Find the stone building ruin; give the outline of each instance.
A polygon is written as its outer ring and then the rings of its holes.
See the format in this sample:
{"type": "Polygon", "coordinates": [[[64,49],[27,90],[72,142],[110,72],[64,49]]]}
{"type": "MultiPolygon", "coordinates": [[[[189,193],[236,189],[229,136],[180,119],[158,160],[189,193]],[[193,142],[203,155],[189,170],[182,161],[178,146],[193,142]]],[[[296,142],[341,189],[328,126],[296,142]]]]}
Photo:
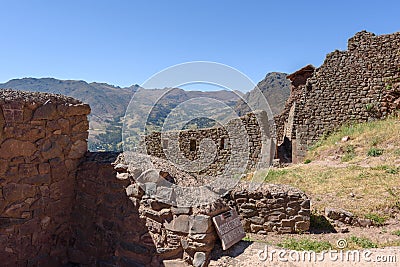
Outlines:
{"type": "Polygon", "coordinates": [[[224,125],[209,128],[175,131],[159,132],[155,132],[145,136],[140,150],[144,153],[163,159],[171,158],[177,164],[190,173],[198,176],[205,175],[211,176],[224,175],[228,177],[232,176],[238,173],[250,172],[260,168],[267,168],[271,166],[275,151],[275,142],[273,134],[273,126],[269,123],[267,112],[263,111],[256,111],[235,119],[230,120],[224,125]],[[195,171],[190,171],[189,161],[196,161],[199,165],[208,166],[206,168],[195,171]],[[205,162],[211,158],[212,162],[205,162]],[[203,140],[207,142],[202,145],[203,140]],[[181,154],[181,158],[176,158],[181,154]]]}
{"type": "MultiPolygon", "coordinates": [[[[160,201],[154,193],[163,189],[152,184],[153,180],[147,180],[148,185],[141,187],[135,178],[149,174],[144,170],[132,168],[122,154],[110,152],[87,152],[88,123],[87,116],[90,112],[90,107],[74,99],[58,95],[7,90],[0,90],[0,263],[5,266],[168,266],[186,263],[198,266],[206,266],[209,254],[218,240],[211,218],[230,209],[237,209],[246,232],[262,234],[272,231],[280,233],[292,233],[309,230],[310,221],[310,200],[302,191],[289,186],[264,184],[256,191],[247,190],[248,184],[244,181],[217,201],[210,204],[194,207],[179,207],[160,201]]],[[[325,133],[332,131],[344,123],[382,118],[400,107],[400,80],[399,65],[400,33],[378,36],[362,31],[349,40],[348,51],[336,51],[328,55],[323,65],[315,70],[310,65],[288,77],[292,80],[292,94],[283,113],[276,117],[279,156],[284,160],[299,162],[304,158],[306,149],[325,133]]],[[[172,184],[186,186],[198,182],[193,177],[169,164],[163,156],[163,148],[168,148],[174,138],[164,141],[156,135],[149,137],[151,150],[148,156],[158,171],[148,179],[166,179],[172,184]]],[[[195,159],[200,137],[195,137],[196,143],[184,136],[200,134],[212,138],[219,148],[217,160],[212,170],[197,173],[199,178],[205,174],[217,174],[228,158],[231,141],[218,129],[210,129],[205,132],[182,132],[185,157],[195,159]]],[[[271,154],[258,149],[257,143],[267,140],[258,140],[252,151],[253,160],[271,154]]],[[[258,136],[256,130],[254,136],[256,141],[258,136]]],[[[249,171],[253,167],[250,159],[249,171]]]]}
{"type": "Polygon", "coordinates": [[[400,32],[377,36],[372,33],[363,31],[358,33],[348,41],[348,49],[344,51],[335,51],[327,55],[323,64],[318,68],[309,65],[288,76],[291,81],[291,94],[282,113],[275,117],[277,130],[278,156],[282,162],[303,162],[307,149],[321,137],[333,131],[344,124],[356,122],[364,122],[385,117],[400,108],[400,32]]]}
{"type": "MultiPolygon", "coordinates": [[[[186,186],[195,185],[198,181],[186,173],[176,168],[161,157],[142,155],[151,158],[158,171],[153,175],[155,170],[142,170],[131,168],[122,154],[111,152],[87,152],[88,124],[87,116],[90,112],[90,107],[74,99],[59,95],[7,90],[0,90],[0,261],[3,266],[169,266],[175,264],[191,264],[197,266],[206,266],[212,249],[218,240],[211,217],[231,209],[237,209],[247,232],[264,234],[269,231],[284,233],[308,230],[310,217],[310,202],[306,195],[297,189],[281,185],[263,185],[255,192],[247,190],[248,184],[242,182],[222,198],[207,205],[188,207],[166,204],[153,193],[165,189],[154,187],[150,180],[143,188],[135,181],[138,176],[167,180],[177,185],[186,186]]],[[[259,150],[254,156],[262,154],[259,150]]],[[[232,140],[226,140],[228,146],[232,140]]]]}

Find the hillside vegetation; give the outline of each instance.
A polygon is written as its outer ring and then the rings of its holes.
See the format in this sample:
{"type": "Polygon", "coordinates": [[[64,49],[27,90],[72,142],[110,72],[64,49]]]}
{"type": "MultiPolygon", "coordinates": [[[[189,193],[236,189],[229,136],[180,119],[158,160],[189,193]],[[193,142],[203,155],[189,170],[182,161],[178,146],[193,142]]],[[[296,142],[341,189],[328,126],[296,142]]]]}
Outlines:
{"type": "Polygon", "coordinates": [[[332,206],[342,208],[362,217],[378,214],[383,217],[390,216],[400,211],[400,119],[394,116],[385,120],[344,126],[330,136],[325,137],[320,141],[310,148],[307,159],[304,164],[300,164],[285,168],[271,170],[265,180],[270,183],[280,183],[289,184],[301,189],[311,197],[313,208],[321,212],[328,206],[332,206]]]}
{"type": "MultiPolygon", "coordinates": [[[[89,149],[92,151],[102,150],[113,151],[119,151],[122,149],[121,138],[121,133],[123,121],[127,107],[134,93],[139,89],[139,85],[133,85],[129,87],[123,87],[115,86],[104,83],[88,83],[84,81],[72,80],[60,80],[52,78],[24,78],[22,79],[14,79],[0,85],[0,88],[7,88],[15,90],[55,93],[70,96],[89,104],[91,108],[91,113],[89,116],[90,125],[89,134],[89,149]]],[[[229,106],[235,106],[239,98],[234,92],[225,90],[208,92],[192,91],[185,91],[181,89],[174,89],[159,102],[149,121],[150,123],[155,124],[162,122],[162,118],[168,114],[169,110],[186,100],[197,97],[208,97],[219,100],[229,106]]],[[[146,89],[146,98],[152,98],[162,95],[167,89],[146,89]]],[[[144,98],[143,102],[139,102],[138,111],[147,104],[144,98]]]]}
{"type": "MultiPolygon", "coordinates": [[[[139,85],[133,85],[129,87],[123,87],[115,86],[104,83],[88,83],[84,81],[72,80],[60,80],[52,78],[24,78],[22,79],[14,79],[0,85],[0,88],[6,88],[10,89],[61,94],[73,97],[87,103],[91,106],[89,137],[89,149],[92,151],[104,150],[109,151],[122,151],[121,133],[125,114],[128,105],[134,93],[138,91],[139,85]]],[[[187,91],[177,88],[174,89],[165,94],[169,89],[166,88],[162,89],[145,89],[145,93],[135,108],[136,114],[132,114],[133,121],[129,121],[130,130],[134,131],[138,128],[136,124],[140,123],[144,119],[138,117],[148,114],[142,114],[140,110],[145,110],[148,106],[149,101],[162,95],[163,97],[154,108],[148,120],[149,125],[155,129],[159,129],[164,121],[169,112],[180,104],[190,99],[202,97],[203,99],[210,98],[220,101],[229,107],[233,108],[239,113],[245,113],[245,106],[236,92],[226,90],[202,92],[203,91],[187,91]]],[[[270,73],[257,85],[267,98],[271,108],[275,114],[281,111],[290,93],[289,82],[286,78],[286,74],[278,73],[270,73]]],[[[254,99],[252,91],[246,94],[245,99],[257,106],[257,99],[254,99]]],[[[212,126],[208,121],[200,121],[196,121],[196,125],[203,124],[207,127],[212,126]]],[[[219,110],[214,110],[215,117],[217,117],[219,110]]],[[[187,125],[186,128],[194,127],[194,125],[187,125]]],[[[191,114],[180,114],[183,116],[191,114]]],[[[225,113],[221,113],[223,117],[225,113]]]]}

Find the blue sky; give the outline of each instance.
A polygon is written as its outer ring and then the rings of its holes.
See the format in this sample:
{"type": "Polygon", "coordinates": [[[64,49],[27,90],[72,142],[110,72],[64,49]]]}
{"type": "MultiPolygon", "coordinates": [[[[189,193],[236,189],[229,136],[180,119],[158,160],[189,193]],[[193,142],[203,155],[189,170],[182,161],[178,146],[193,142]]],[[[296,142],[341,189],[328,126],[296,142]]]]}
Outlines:
{"type": "Polygon", "coordinates": [[[278,71],[290,73],[308,64],[321,65],[326,54],[336,49],[345,50],[347,45],[347,39],[363,29],[379,34],[392,33],[400,30],[400,1],[266,1],[207,0],[203,1],[100,1],[75,0],[61,1],[51,0],[21,1],[0,1],[0,83],[14,78],[31,77],[53,77],[61,79],[73,79],[103,82],[123,86],[142,83],[153,74],[172,65],[190,61],[213,61],[229,65],[248,75],[255,82],[261,80],[267,72],[278,71]]]}

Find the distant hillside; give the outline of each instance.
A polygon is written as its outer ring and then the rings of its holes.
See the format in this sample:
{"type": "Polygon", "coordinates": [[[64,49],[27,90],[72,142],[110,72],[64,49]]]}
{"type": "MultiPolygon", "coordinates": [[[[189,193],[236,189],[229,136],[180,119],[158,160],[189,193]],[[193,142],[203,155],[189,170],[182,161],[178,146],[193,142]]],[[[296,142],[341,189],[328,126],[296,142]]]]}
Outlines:
{"type": "Polygon", "coordinates": [[[91,106],[92,111],[89,117],[90,123],[90,128],[89,145],[91,150],[95,150],[95,143],[99,149],[108,148],[103,145],[104,141],[101,135],[105,133],[106,129],[113,129],[123,115],[131,97],[136,87],[134,86],[126,88],[122,88],[103,83],[88,83],[84,81],[70,80],[60,80],[52,78],[24,78],[22,79],[13,79],[4,84],[0,84],[0,88],[8,88],[16,90],[20,90],[40,92],[45,92],[61,94],[73,97],[87,103],[91,106]]]}
{"type": "Polygon", "coordinates": [[[186,128],[202,128],[211,127],[215,124],[208,120],[201,119],[192,121],[194,115],[198,117],[202,115],[213,118],[221,123],[225,118],[226,110],[233,110],[240,97],[234,92],[225,90],[215,91],[188,91],[178,88],[166,88],[162,89],[146,89],[138,90],[135,94],[134,101],[126,118],[126,124],[129,125],[129,130],[138,133],[143,126],[143,119],[148,117],[146,125],[147,131],[160,131],[162,126],[166,130],[176,130],[186,128]],[[163,125],[168,115],[172,115],[168,125],[163,125]],[[190,125],[183,125],[187,121],[191,121],[190,125]]]}
{"type": "MultiPolygon", "coordinates": [[[[283,110],[286,101],[289,97],[290,93],[290,81],[286,79],[287,74],[283,73],[276,72],[272,72],[267,74],[265,78],[257,84],[258,89],[259,88],[266,98],[274,115],[278,114],[283,110]]],[[[254,89],[244,96],[245,101],[256,107],[259,100],[255,93],[254,89]]],[[[241,116],[250,111],[248,106],[241,100],[239,100],[236,106],[236,110],[241,116]]]]}
{"type": "MultiPolygon", "coordinates": [[[[103,83],[88,83],[84,81],[68,80],[59,80],[52,78],[25,78],[11,80],[6,83],[0,84],[0,88],[7,88],[17,90],[56,93],[73,97],[89,104],[92,110],[89,120],[90,120],[89,149],[93,151],[98,150],[121,150],[121,137],[122,119],[125,114],[126,109],[134,93],[140,87],[136,85],[124,88],[103,83]]],[[[155,107],[151,115],[150,124],[157,128],[162,122],[168,112],[179,104],[187,100],[198,97],[207,97],[219,100],[229,106],[234,107],[239,98],[234,92],[222,90],[218,91],[203,92],[199,91],[185,91],[181,89],[175,88],[163,97],[163,98],[155,107]]],[[[138,104],[137,110],[140,110],[149,103],[149,99],[159,96],[161,91],[169,89],[145,89],[142,100],[138,104]]]]}

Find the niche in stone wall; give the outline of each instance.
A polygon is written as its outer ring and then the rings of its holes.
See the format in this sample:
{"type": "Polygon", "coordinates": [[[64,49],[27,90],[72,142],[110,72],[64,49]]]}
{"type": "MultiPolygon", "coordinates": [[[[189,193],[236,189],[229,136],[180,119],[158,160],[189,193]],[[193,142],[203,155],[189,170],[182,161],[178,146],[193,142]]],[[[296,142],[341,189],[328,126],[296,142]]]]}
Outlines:
{"type": "Polygon", "coordinates": [[[196,143],[196,140],[195,139],[191,139],[190,142],[190,151],[192,152],[196,151],[196,145],[197,147],[196,143]]]}
{"type": "Polygon", "coordinates": [[[225,149],[225,139],[223,136],[220,140],[220,147],[219,145],[220,150],[225,149]]]}

